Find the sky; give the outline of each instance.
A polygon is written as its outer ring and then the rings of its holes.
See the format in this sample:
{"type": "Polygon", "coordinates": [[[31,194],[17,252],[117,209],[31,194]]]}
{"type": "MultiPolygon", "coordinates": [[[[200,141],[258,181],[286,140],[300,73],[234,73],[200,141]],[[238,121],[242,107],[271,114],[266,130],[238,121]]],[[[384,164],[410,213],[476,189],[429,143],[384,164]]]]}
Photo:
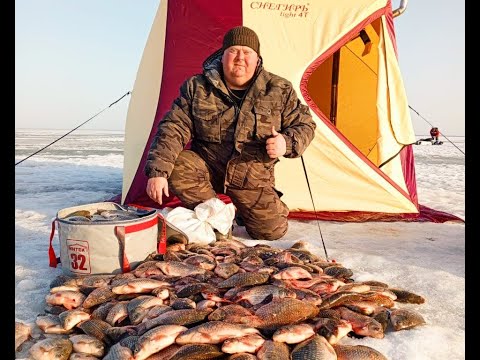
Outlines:
{"type": "MultiPolygon", "coordinates": [[[[261,242],[279,248],[286,248],[298,241],[308,241],[310,251],[325,258],[324,245],[330,259],[352,270],[354,281],[376,280],[424,296],[426,302],[420,305],[395,303],[395,307],[415,310],[424,318],[426,324],[409,330],[387,331],[383,339],[366,338],[358,339],[344,337],[340,344],[364,345],[374,348],[391,360],[465,360],[465,223],[375,222],[353,223],[302,221],[290,220],[288,233],[281,239],[274,242],[252,240],[243,227],[234,226],[233,236],[250,247],[261,242]]],[[[122,176],[123,134],[119,132],[88,131],[80,129],[53,146],[15,167],[15,320],[33,326],[37,315],[43,313],[50,282],[63,273],[61,267],[53,268],[48,267],[48,246],[52,221],[59,210],[81,204],[95,203],[110,198],[121,190],[122,176]]],[[[419,202],[424,205],[465,219],[465,155],[457,149],[465,150],[464,138],[456,138],[454,145],[448,141],[439,147],[426,144],[414,146],[416,176],[419,202]]],[[[16,130],[16,162],[59,135],[62,131],[20,131],[16,130]]],[[[52,244],[58,257],[59,253],[58,228],[52,244]]],[[[34,343],[31,339],[17,358],[25,359],[27,348],[34,343]]]]}
{"type": "MultiPolygon", "coordinates": [[[[81,1],[49,0],[15,0],[15,128],[30,128],[73,129],[104,109],[132,89],[145,44],[160,0],[129,1],[125,0],[85,0],[81,1]]],[[[445,136],[465,135],[465,2],[441,0],[408,0],[406,11],[394,19],[400,67],[409,104],[418,114],[411,111],[412,122],[416,135],[428,134],[431,125],[438,127],[445,136]]],[[[129,96],[85,124],[84,129],[124,130],[129,96]]],[[[392,7],[398,8],[400,1],[392,1],[392,7]]]]}

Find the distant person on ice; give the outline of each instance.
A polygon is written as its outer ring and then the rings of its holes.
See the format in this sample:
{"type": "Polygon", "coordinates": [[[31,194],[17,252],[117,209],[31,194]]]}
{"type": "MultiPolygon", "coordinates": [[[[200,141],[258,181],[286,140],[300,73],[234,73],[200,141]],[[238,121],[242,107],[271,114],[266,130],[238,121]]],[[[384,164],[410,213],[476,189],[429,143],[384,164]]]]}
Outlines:
{"type": "Polygon", "coordinates": [[[175,99],[171,108],[159,124],[146,161],[145,172],[148,178],[146,192],[151,199],[162,205],[162,195],[169,196],[169,187],[188,209],[192,209],[199,204],[214,197],[220,192],[230,197],[250,236],[255,239],[276,240],[287,233],[289,208],[280,200],[282,193],[275,189],[274,168],[280,157],[297,158],[303,153],[314,137],[316,125],[312,118],[308,107],[300,102],[291,82],[264,69],[260,52],[260,44],[257,34],[248,27],[240,26],[227,31],[223,39],[223,46],[204,61],[202,74],[192,76],[181,85],[179,97],[175,99]],[[191,139],[191,150],[183,149],[191,139]]]}
{"type": "Polygon", "coordinates": [[[440,133],[437,127],[432,127],[430,131],[431,139],[434,143],[438,143],[439,139],[440,133]]]}

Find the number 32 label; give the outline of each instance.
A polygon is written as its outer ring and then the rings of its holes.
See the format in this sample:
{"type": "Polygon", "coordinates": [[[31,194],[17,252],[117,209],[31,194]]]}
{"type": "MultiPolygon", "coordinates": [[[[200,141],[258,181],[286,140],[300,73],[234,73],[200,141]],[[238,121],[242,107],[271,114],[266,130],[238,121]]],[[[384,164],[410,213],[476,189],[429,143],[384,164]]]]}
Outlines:
{"type": "Polygon", "coordinates": [[[88,241],[67,239],[67,243],[68,255],[70,263],[69,265],[72,272],[83,274],[89,274],[91,273],[89,252],[88,241]]]}

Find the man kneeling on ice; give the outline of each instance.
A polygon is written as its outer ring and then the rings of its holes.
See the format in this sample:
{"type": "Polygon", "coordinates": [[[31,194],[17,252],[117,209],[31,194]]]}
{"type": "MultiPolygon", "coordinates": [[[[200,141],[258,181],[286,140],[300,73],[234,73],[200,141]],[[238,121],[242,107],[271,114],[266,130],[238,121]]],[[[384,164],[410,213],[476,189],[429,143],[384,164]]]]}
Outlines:
{"type": "Polygon", "coordinates": [[[204,61],[202,74],[192,76],[181,85],[179,97],[175,99],[170,110],[161,121],[151,145],[145,168],[148,179],[146,190],[149,197],[161,205],[163,195],[169,196],[169,187],[189,210],[220,193],[228,195],[237,209],[237,224],[240,217],[249,235],[255,239],[277,240],[287,233],[289,208],[280,200],[281,192],[275,189],[274,168],[280,157],[293,158],[301,156],[314,137],[316,125],[312,118],[308,107],[300,102],[292,85],[288,80],[266,71],[263,67],[258,36],[253,30],[240,25],[228,31],[223,38],[223,46],[204,61]],[[191,146],[189,150],[184,149],[191,139],[191,146]]]}

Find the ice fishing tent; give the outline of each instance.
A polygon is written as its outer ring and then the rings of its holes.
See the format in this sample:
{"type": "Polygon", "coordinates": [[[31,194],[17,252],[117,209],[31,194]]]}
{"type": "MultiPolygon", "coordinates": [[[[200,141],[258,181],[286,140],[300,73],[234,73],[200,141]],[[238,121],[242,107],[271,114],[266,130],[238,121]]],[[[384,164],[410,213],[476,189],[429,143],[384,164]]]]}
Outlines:
{"type": "MultiPolygon", "coordinates": [[[[124,167],[121,203],[158,207],[145,193],[146,178],[143,169],[149,145],[159,122],[179,93],[179,87],[186,78],[200,72],[203,60],[221,46],[223,35],[231,27],[244,25],[256,30],[260,40],[265,69],[291,80],[302,102],[309,106],[317,125],[315,138],[301,159],[283,159],[276,165],[276,187],[285,194],[282,200],[291,208],[290,218],[314,218],[343,221],[388,220],[418,220],[443,221],[448,219],[448,215],[418,205],[412,144],[416,142],[397,56],[392,7],[390,0],[297,0],[293,2],[275,2],[244,0],[161,0],[143,54],[130,100],[125,130],[124,167]]],[[[170,197],[163,206],[177,206],[180,201],[170,197]]]]}

